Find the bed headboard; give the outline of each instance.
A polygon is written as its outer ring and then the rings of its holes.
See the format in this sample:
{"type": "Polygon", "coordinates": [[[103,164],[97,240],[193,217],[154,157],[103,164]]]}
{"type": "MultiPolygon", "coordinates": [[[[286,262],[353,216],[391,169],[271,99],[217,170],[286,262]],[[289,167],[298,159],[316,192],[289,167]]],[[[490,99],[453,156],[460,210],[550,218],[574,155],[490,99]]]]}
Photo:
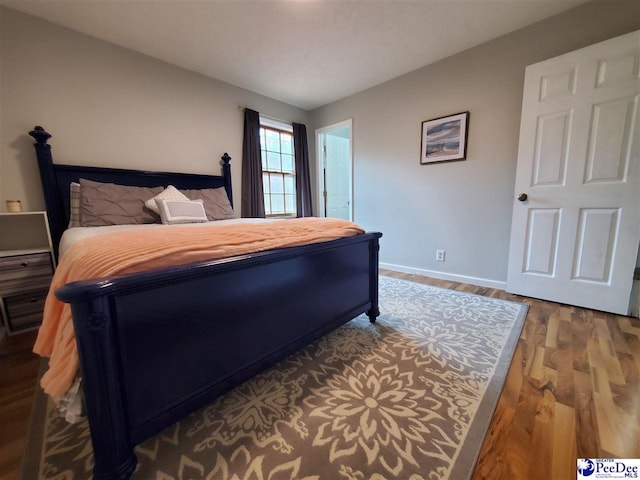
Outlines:
{"type": "Polygon", "coordinates": [[[40,126],[36,126],[29,134],[36,140],[35,147],[55,255],[58,256],[58,248],[61,237],[69,222],[70,182],[78,182],[80,178],[106,183],[114,183],[123,185],[152,187],[172,185],[179,189],[198,189],[224,187],[226,191],[230,202],[233,207],[230,161],[231,157],[226,153],[221,157],[222,175],[211,175],[133,170],[73,165],[54,164],[51,151],[51,147],[47,142],[51,135],[40,126]]]}

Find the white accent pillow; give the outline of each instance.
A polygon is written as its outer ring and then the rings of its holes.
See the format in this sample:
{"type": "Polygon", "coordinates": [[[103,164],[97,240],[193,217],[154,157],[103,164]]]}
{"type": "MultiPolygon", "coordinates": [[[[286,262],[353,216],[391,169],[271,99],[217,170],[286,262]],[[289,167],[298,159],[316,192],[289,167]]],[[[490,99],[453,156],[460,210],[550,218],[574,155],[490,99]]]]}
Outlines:
{"type": "Polygon", "coordinates": [[[157,204],[156,200],[160,199],[164,200],[187,201],[191,200],[172,185],[168,185],[163,191],[145,202],[145,206],[160,216],[160,211],[157,204]]]}
{"type": "Polygon", "coordinates": [[[171,200],[157,199],[156,201],[162,223],[170,225],[173,224],[196,223],[203,223],[208,221],[204,208],[202,200],[190,201],[171,200]]]}

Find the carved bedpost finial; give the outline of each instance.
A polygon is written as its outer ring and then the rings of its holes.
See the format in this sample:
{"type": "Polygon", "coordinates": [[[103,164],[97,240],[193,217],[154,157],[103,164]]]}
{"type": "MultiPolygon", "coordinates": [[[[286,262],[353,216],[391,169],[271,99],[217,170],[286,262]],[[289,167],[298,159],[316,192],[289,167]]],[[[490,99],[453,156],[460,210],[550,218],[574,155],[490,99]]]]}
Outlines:
{"type": "Polygon", "coordinates": [[[52,135],[45,131],[43,127],[39,126],[35,126],[33,130],[29,132],[29,135],[33,137],[36,141],[37,143],[42,144],[46,144],[48,139],[51,138],[52,135]]]}
{"type": "Polygon", "coordinates": [[[222,162],[222,173],[224,185],[228,197],[231,205],[233,208],[233,198],[231,176],[231,169],[230,162],[231,158],[226,151],[221,158],[222,162]]]}

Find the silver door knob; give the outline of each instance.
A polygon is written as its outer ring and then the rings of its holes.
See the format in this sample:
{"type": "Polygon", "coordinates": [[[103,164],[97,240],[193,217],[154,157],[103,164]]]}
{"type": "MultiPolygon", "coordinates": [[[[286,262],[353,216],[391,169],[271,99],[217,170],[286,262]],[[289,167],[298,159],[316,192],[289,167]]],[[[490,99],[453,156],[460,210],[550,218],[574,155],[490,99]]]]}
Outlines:
{"type": "Polygon", "coordinates": [[[518,200],[522,202],[526,201],[528,198],[527,194],[525,193],[520,193],[517,197],[518,200]]]}

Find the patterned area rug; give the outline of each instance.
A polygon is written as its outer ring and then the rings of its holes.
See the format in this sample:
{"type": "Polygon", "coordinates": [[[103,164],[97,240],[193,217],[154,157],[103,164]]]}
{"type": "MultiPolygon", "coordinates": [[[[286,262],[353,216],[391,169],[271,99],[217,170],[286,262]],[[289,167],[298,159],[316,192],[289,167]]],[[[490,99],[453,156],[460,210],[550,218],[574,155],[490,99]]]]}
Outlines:
{"type": "MultiPolygon", "coordinates": [[[[363,315],[266,371],[137,447],[138,467],[133,479],[307,480],[464,479],[471,474],[503,384],[526,313],[526,305],[380,277],[380,317],[374,326],[363,315]]],[[[92,453],[87,422],[70,425],[58,416],[56,409],[41,393],[34,409],[28,449],[22,474],[23,479],[83,479],[91,477],[92,453]]]]}

